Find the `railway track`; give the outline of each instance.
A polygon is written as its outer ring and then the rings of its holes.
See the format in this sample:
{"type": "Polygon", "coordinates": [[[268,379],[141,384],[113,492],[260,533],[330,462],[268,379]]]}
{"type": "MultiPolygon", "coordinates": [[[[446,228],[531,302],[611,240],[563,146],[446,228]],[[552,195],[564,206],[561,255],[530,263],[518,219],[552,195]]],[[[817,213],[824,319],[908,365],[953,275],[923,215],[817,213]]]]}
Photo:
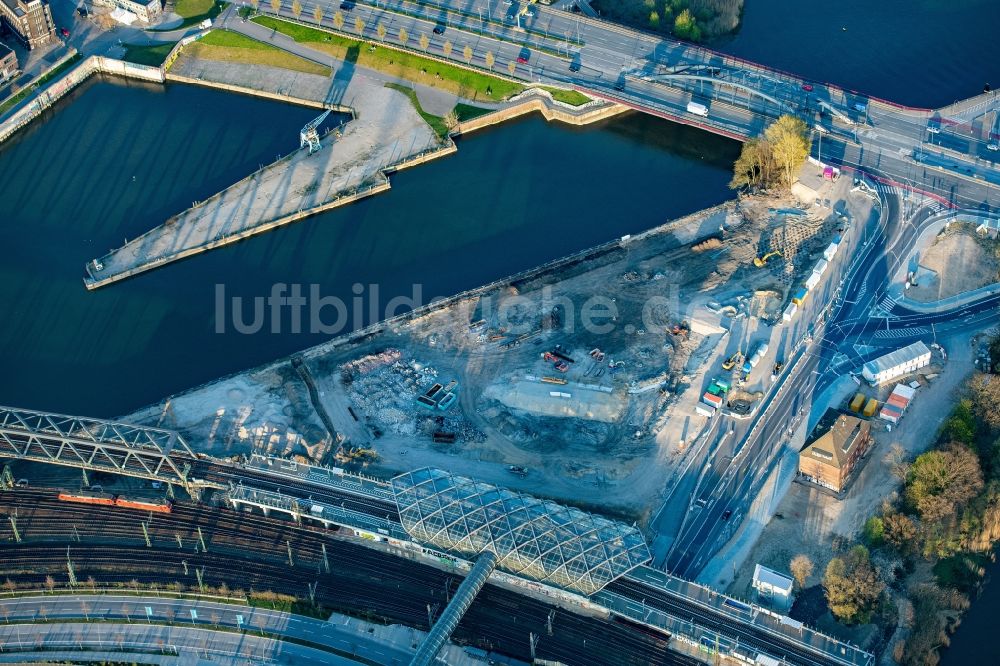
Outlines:
{"type": "MultiPolygon", "coordinates": [[[[166,586],[177,581],[191,589],[197,588],[195,569],[202,570],[204,583],[215,588],[224,583],[232,590],[267,590],[307,598],[309,585],[316,584],[315,601],[326,609],[363,617],[428,629],[428,605],[437,617],[462,579],[432,567],[359,545],[333,530],[240,511],[178,501],[169,515],[57,501],[55,489],[34,488],[0,492],[0,578],[41,587],[48,575],[63,583],[67,580],[67,546],[77,579],[84,585],[90,575],[100,582],[166,586]],[[16,512],[22,542],[16,542],[7,516],[16,512]],[[201,549],[197,527],[202,531],[207,551],[201,549]],[[323,564],[323,544],[326,548],[329,574],[323,564]],[[152,546],[146,547],[143,522],[152,546]],[[287,562],[290,544],[293,564],[287,562]]],[[[456,641],[530,660],[529,634],[537,635],[536,657],[576,666],[647,666],[651,664],[693,664],[697,661],[669,650],[669,638],[622,622],[578,615],[489,584],[476,599],[453,635],[456,641]],[[553,610],[551,636],[546,623],[553,610]]]]}

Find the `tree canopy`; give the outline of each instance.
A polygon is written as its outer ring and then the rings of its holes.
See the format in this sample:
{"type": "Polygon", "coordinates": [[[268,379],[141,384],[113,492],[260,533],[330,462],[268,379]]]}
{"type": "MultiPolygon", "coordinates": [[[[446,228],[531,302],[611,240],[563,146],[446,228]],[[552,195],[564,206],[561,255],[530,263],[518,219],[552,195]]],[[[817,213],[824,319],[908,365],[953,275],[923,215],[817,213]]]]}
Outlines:
{"type": "Polygon", "coordinates": [[[868,551],[863,545],[854,547],[843,556],[833,558],[827,566],[823,580],[823,585],[829,607],[834,616],[847,623],[865,623],[869,622],[878,604],[885,586],[871,562],[868,551]]]}
{"type": "Polygon", "coordinates": [[[801,119],[788,115],[783,115],[766,129],[763,137],[750,139],[744,144],[740,155],[734,165],[734,176],[730,183],[730,188],[737,189],[747,186],[769,186],[780,185],[790,188],[797,174],[809,155],[810,146],[806,125],[801,119]]]}

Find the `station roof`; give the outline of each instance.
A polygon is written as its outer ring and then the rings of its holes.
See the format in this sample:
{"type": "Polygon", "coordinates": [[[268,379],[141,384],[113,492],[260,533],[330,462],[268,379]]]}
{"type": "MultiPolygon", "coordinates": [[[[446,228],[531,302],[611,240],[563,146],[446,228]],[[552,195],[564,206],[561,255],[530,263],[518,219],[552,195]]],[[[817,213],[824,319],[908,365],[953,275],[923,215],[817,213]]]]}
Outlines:
{"type": "Polygon", "coordinates": [[[635,528],[568,507],[433,468],[424,468],[393,477],[392,485],[402,524],[407,533],[418,542],[460,556],[473,558],[486,550],[498,555],[498,568],[506,572],[589,596],[620,576],[651,559],[643,534],[635,528]]]}

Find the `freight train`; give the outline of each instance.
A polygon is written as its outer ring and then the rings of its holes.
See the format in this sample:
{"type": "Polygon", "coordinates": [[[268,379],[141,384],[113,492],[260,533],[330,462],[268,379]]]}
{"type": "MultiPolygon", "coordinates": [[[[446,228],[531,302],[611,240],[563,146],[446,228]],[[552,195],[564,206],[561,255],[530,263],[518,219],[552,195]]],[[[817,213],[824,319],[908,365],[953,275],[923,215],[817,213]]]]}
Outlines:
{"type": "Polygon", "coordinates": [[[113,494],[100,492],[60,492],[57,498],[61,501],[111,506],[162,513],[170,513],[172,509],[172,502],[168,500],[135,499],[113,494]]]}

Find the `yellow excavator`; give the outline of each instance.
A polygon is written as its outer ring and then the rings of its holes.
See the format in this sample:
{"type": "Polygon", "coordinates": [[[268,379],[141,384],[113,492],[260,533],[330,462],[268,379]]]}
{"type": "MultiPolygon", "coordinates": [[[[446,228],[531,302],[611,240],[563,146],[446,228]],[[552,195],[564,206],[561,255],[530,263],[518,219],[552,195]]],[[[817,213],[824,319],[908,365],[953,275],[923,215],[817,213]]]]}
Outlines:
{"type": "Polygon", "coordinates": [[[782,256],[780,251],[775,250],[766,254],[761,257],[755,257],[753,261],[754,265],[759,268],[765,266],[770,258],[777,256],[778,257],[782,256]]]}
{"type": "Polygon", "coordinates": [[[723,370],[728,371],[732,370],[742,359],[742,354],[739,350],[726,361],[722,365],[723,370]]]}

